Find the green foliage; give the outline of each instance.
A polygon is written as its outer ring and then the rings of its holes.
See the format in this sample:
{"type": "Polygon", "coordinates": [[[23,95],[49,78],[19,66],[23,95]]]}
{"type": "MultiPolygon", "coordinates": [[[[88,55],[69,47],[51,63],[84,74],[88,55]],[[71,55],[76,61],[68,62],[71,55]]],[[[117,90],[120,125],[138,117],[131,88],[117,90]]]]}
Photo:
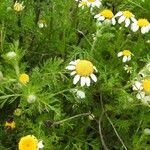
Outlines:
{"type": "MultiPolygon", "coordinates": [[[[129,28],[124,27],[124,24],[117,24],[113,26],[109,24],[105,24],[98,26],[89,8],[82,9],[78,7],[78,3],[73,0],[29,0],[24,0],[25,9],[21,12],[17,12],[13,9],[14,1],[7,0],[3,0],[0,4],[0,100],[0,150],[13,150],[18,149],[18,143],[21,137],[28,135],[33,135],[44,142],[44,150],[95,150],[104,149],[103,141],[109,149],[116,150],[121,150],[125,149],[134,150],[146,150],[150,149],[149,135],[144,132],[145,128],[150,128],[150,107],[136,98],[136,94],[132,89],[132,85],[136,79],[144,79],[140,76],[145,74],[149,77],[150,71],[147,64],[150,63],[150,34],[141,34],[140,30],[135,33],[129,28]],[[98,79],[96,83],[92,82],[90,87],[81,87],[79,83],[73,86],[73,78],[65,68],[71,60],[82,59],[90,60],[96,67],[98,71],[96,75],[98,79]],[[132,67],[132,73],[128,74],[124,69],[124,65],[122,58],[118,58],[117,53],[125,49],[129,49],[134,54],[131,61],[126,63],[132,67]],[[12,129],[5,127],[5,122],[9,120],[14,120],[16,124],[16,128],[12,129]],[[29,76],[29,82],[25,84],[20,81],[20,75],[25,73],[29,76]],[[86,97],[82,100],[74,91],[76,89],[85,91],[86,97]],[[41,18],[47,22],[47,27],[39,28],[37,23],[41,18]],[[10,57],[9,52],[13,52],[10,57]],[[95,39],[93,37],[94,33],[95,39]]],[[[111,9],[115,13],[121,10],[129,10],[133,12],[137,18],[145,18],[149,19],[150,7],[149,0],[139,0],[135,1],[127,0],[102,0],[103,7],[100,9],[107,8],[111,9]]],[[[97,13],[99,9],[93,11],[97,13]]]]}

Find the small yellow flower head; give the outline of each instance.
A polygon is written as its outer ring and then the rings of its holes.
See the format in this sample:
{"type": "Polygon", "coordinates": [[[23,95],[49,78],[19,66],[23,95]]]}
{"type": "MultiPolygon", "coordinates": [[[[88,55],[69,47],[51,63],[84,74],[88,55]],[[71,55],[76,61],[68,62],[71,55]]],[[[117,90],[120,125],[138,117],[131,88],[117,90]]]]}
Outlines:
{"type": "Polygon", "coordinates": [[[133,55],[130,50],[124,50],[118,53],[118,57],[119,57],[123,56],[123,60],[121,61],[126,62],[131,60],[131,56],[133,55]]]}
{"type": "Polygon", "coordinates": [[[25,7],[24,5],[23,7],[23,3],[24,2],[20,3],[16,1],[13,7],[16,12],[18,12],[22,11],[25,7]]]}
{"type": "Polygon", "coordinates": [[[71,77],[72,75],[76,75],[75,76],[73,80],[73,84],[77,84],[77,83],[80,79],[81,86],[88,85],[86,86],[90,86],[91,80],[91,79],[95,82],[97,81],[97,77],[94,75],[94,71],[98,72],[97,71],[97,70],[95,66],[93,66],[93,65],[90,61],[86,60],[78,60],[80,59],[73,61],[72,60],[66,68],[67,69],[73,72],[71,72],[71,77]]]}
{"type": "Polygon", "coordinates": [[[29,76],[26,74],[24,73],[20,75],[19,80],[21,83],[25,84],[29,82],[29,76]]]}
{"type": "Polygon", "coordinates": [[[28,135],[26,136],[25,136],[20,139],[18,147],[19,147],[19,150],[37,150],[38,148],[38,142],[37,138],[32,135],[28,135]]]}
{"type": "Polygon", "coordinates": [[[22,112],[21,109],[17,108],[16,110],[15,108],[14,115],[16,116],[20,116],[22,112]]]}
{"type": "Polygon", "coordinates": [[[6,127],[12,129],[14,129],[16,126],[15,122],[13,121],[10,122],[6,121],[5,126],[6,127]]]}

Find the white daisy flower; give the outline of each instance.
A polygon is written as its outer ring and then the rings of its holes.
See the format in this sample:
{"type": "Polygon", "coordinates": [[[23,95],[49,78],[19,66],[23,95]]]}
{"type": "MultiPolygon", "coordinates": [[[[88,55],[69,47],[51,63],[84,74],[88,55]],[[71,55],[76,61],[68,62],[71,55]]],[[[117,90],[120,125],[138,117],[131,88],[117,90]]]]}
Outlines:
{"type": "Polygon", "coordinates": [[[144,79],[144,80],[140,82],[141,81],[137,81],[132,85],[134,86],[132,86],[134,91],[138,91],[137,95],[135,96],[139,99],[142,99],[144,103],[145,102],[150,102],[150,79],[144,79]]]}
{"type": "Polygon", "coordinates": [[[114,15],[112,11],[108,9],[106,9],[104,10],[98,14],[93,17],[95,18],[99,21],[105,21],[103,20],[107,21],[110,21],[114,26],[116,23],[116,19],[115,21],[114,15]]]}
{"type": "Polygon", "coordinates": [[[97,81],[97,77],[94,75],[94,71],[98,72],[97,71],[97,70],[95,66],[93,66],[93,65],[90,61],[86,60],[78,60],[80,59],[73,61],[72,60],[66,68],[67,69],[72,71],[70,75],[72,76],[75,75],[74,79],[73,80],[73,84],[77,84],[79,81],[80,80],[81,87],[82,86],[90,86],[91,80],[91,79],[95,82],[97,81]]]}
{"type": "Polygon", "coordinates": [[[23,11],[22,10],[26,7],[24,6],[23,5],[24,2],[20,3],[16,1],[13,7],[13,9],[17,12],[23,11]]]}
{"type": "Polygon", "coordinates": [[[44,148],[44,145],[42,140],[41,139],[38,143],[38,147],[37,150],[42,150],[40,149],[44,148]]]}
{"type": "Polygon", "coordinates": [[[98,7],[98,8],[102,5],[101,0],[87,0],[87,6],[92,8],[97,7],[98,7]]]}
{"type": "Polygon", "coordinates": [[[133,70],[132,67],[128,66],[130,65],[126,65],[125,64],[124,69],[127,73],[131,74],[133,70]]]}
{"type": "Polygon", "coordinates": [[[141,28],[141,33],[144,34],[149,32],[150,28],[150,22],[146,19],[138,19],[137,21],[133,21],[135,22],[131,25],[131,29],[134,33],[135,32],[141,28]]]}
{"type": "Polygon", "coordinates": [[[125,22],[125,27],[128,27],[130,25],[131,21],[134,22],[136,21],[135,16],[129,11],[120,11],[115,15],[115,19],[116,17],[120,17],[118,20],[119,25],[120,24],[124,22],[125,22]]]}
{"type": "Polygon", "coordinates": [[[119,57],[123,56],[123,60],[121,61],[126,62],[131,60],[131,56],[134,55],[129,51],[131,50],[124,50],[118,53],[118,57],[119,57]]]}
{"type": "Polygon", "coordinates": [[[38,27],[41,28],[47,27],[47,25],[46,20],[40,19],[37,24],[38,24],[38,27]]]}

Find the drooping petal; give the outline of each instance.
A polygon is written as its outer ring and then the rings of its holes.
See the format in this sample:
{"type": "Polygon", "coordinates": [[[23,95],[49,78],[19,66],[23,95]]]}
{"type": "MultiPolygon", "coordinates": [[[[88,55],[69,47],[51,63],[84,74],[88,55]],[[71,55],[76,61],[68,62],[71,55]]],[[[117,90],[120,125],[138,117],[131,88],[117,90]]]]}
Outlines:
{"type": "Polygon", "coordinates": [[[73,80],[73,84],[75,84],[79,81],[80,77],[80,75],[76,75],[73,80]]]}
{"type": "Polygon", "coordinates": [[[131,30],[134,32],[136,32],[139,28],[139,26],[135,23],[134,22],[131,26],[131,30]]]}
{"type": "Polygon", "coordinates": [[[76,61],[72,61],[68,64],[72,65],[76,65],[78,63],[76,61]]]}
{"type": "Polygon", "coordinates": [[[86,77],[86,85],[89,86],[90,86],[90,78],[88,77],[86,77]]]}
{"type": "Polygon", "coordinates": [[[139,99],[143,99],[145,95],[145,92],[140,92],[135,96],[139,99]]]}
{"type": "Polygon", "coordinates": [[[130,24],[130,19],[128,18],[126,18],[125,23],[125,27],[128,27],[130,24]]]}
{"type": "Polygon", "coordinates": [[[97,68],[94,66],[93,67],[96,73],[97,72],[98,72],[97,68]]]}
{"type": "Polygon", "coordinates": [[[126,17],[125,16],[121,16],[118,21],[119,25],[120,24],[125,21],[126,17]]]}
{"type": "Polygon", "coordinates": [[[81,83],[80,81],[81,86],[84,86],[86,82],[86,77],[81,77],[81,83]]]}
{"type": "Polygon", "coordinates": [[[133,17],[131,17],[131,20],[135,23],[137,23],[137,20],[133,17]]]}
{"type": "Polygon", "coordinates": [[[104,21],[105,19],[105,17],[103,16],[99,16],[97,19],[100,21],[104,21]]]}
{"type": "Polygon", "coordinates": [[[142,90],[143,89],[142,84],[141,82],[137,81],[133,84],[132,89],[136,91],[138,90],[142,90]]]}
{"type": "Polygon", "coordinates": [[[98,14],[94,16],[94,18],[98,18],[102,15],[98,14]]]}
{"type": "Polygon", "coordinates": [[[95,83],[97,81],[97,77],[93,74],[90,75],[90,76],[95,83]]]}
{"type": "Polygon", "coordinates": [[[127,59],[127,61],[130,61],[131,60],[131,56],[128,56],[127,59]]]}
{"type": "Polygon", "coordinates": [[[142,27],[141,29],[141,33],[144,34],[148,32],[149,30],[149,28],[147,27],[142,27]]]}
{"type": "Polygon", "coordinates": [[[112,18],[112,25],[115,25],[116,23],[116,22],[115,18],[112,18]]]}
{"type": "Polygon", "coordinates": [[[123,56],[123,60],[121,61],[125,62],[129,59],[128,58],[127,56],[123,56]]]}

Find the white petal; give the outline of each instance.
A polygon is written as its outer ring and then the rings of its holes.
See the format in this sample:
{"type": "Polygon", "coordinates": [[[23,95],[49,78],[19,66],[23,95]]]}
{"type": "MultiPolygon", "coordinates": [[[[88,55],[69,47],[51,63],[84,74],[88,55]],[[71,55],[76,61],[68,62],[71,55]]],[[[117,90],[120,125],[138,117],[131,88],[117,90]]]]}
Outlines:
{"type": "Polygon", "coordinates": [[[120,52],[116,55],[119,57],[121,57],[123,54],[123,52],[120,52]]]}
{"type": "Polygon", "coordinates": [[[139,28],[139,26],[135,23],[134,22],[131,26],[131,30],[134,32],[136,32],[139,28]]]}
{"type": "Polygon", "coordinates": [[[145,96],[143,99],[148,102],[150,102],[150,96],[145,96]]]}
{"type": "Polygon", "coordinates": [[[131,56],[128,56],[127,59],[127,61],[130,61],[131,60],[131,56]]]}
{"type": "Polygon", "coordinates": [[[75,66],[67,66],[66,69],[71,70],[75,70],[75,66]]]}
{"type": "Polygon", "coordinates": [[[135,96],[139,99],[140,99],[144,98],[145,94],[145,92],[140,92],[135,96]]]}
{"type": "Polygon", "coordinates": [[[112,18],[112,25],[115,25],[116,23],[116,22],[115,18],[112,18]]]}
{"type": "Polygon", "coordinates": [[[81,77],[81,83],[80,81],[81,86],[84,86],[86,82],[86,77],[81,77]]]}
{"type": "Polygon", "coordinates": [[[125,21],[126,17],[125,16],[121,16],[118,21],[119,25],[120,24],[125,21]]]}
{"type": "Polygon", "coordinates": [[[76,74],[76,71],[74,71],[69,74],[72,76],[76,74]]]}
{"type": "Polygon", "coordinates": [[[95,83],[97,81],[97,77],[93,74],[90,75],[90,76],[95,83]]]}
{"type": "Polygon", "coordinates": [[[136,81],[132,87],[132,89],[137,91],[138,90],[142,90],[143,89],[142,84],[141,82],[137,81],[136,81]]]}
{"type": "Polygon", "coordinates": [[[86,85],[89,86],[90,86],[90,78],[88,77],[86,77],[86,85]]]}
{"type": "Polygon", "coordinates": [[[137,23],[137,20],[133,17],[131,17],[131,20],[135,23],[137,23]]]}
{"type": "Polygon", "coordinates": [[[128,18],[126,18],[125,23],[125,27],[128,27],[130,24],[130,19],[128,18]]]}
{"type": "Polygon", "coordinates": [[[98,72],[97,68],[94,66],[93,67],[96,73],[97,72],[98,72]]]}
{"type": "Polygon", "coordinates": [[[97,18],[100,22],[101,21],[105,20],[105,17],[103,16],[101,16],[97,18]]]}
{"type": "Polygon", "coordinates": [[[102,15],[98,14],[94,16],[94,18],[98,18],[102,15]]]}
{"type": "Polygon", "coordinates": [[[129,59],[128,58],[127,56],[123,56],[123,60],[121,61],[125,62],[129,59]]]}
{"type": "Polygon", "coordinates": [[[123,14],[120,10],[115,16],[116,17],[118,17],[122,15],[123,14]]]}
{"type": "Polygon", "coordinates": [[[141,29],[141,33],[144,34],[148,32],[149,30],[149,28],[147,27],[142,27],[141,29]]]}
{"type": "Polygon", "coordinates": [[[80,77],[80,75],[76,75],[73,80],[73,84],[75,84],[79,81],[80,77]]]}
{"type": "Polygon", "coordinates": [[[76,65],[78,63],[76,61],[72,61],[68,64],[72,65],[76,65]]]}
{"type": "Polygon", "coordinates": [[[38,142],[38,149],[40,149],[44,148],[44,145],[42,140],[38,142]]]}

